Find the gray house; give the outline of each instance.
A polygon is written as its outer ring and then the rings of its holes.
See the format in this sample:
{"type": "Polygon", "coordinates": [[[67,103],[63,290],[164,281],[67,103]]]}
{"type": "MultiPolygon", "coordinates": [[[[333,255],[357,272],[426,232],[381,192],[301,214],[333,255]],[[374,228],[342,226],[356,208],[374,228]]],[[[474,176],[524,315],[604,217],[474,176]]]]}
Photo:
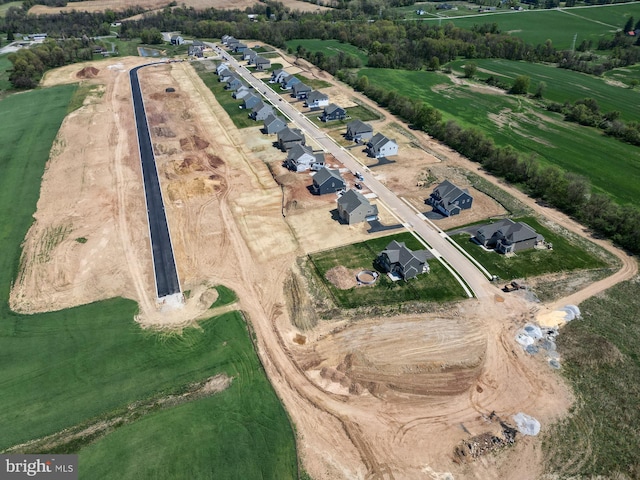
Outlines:
{"type": "Polygon", "coordinates": [[[226,40],[226,44],[229,49],[233,50],[236,47],[234,46],[240,43],[240,41],[239,40],[231,36],[226,40]]]}
{"type": "Polygon", "coordinates": [[[378,158],[397,155],[398,151],[398,144],[393,140],[388,138],[380,133],[374,135],[367,144],[366,150],[369,156],[376,158],[378,158]]]}
{"type": "Polygon", "coordinates": [[[271,83],[281,83],[284,76],[288,75],[288,74],[285,70],[281,69],[275,69],[271,74],[270,84],[271,83]]]}
{"type": "Polygon", "coordinates": [[[182,36],[178,35],[172,35],[170,38],[170,43],[173,45],[181,45],[184,43],[184,39],[182,36]]]}
{"type": "Polygon", "coordinates": [[[324,122],[339,120],[342,120],[346,118],[346,110],[332,103],[326,107],[324,109],[321,119],[324,122]]]}
{"type": "Polygon", "coordinates": [[[269,134],[276,134],[285,128],[286,128],[286,122],[280,117],[273,114],[265,118],[264,123],[264,128],[263,126],[264,133],[269,134]]]}
{"type": "Polygon", "coordinates": [[[307,96],[311,91],[311,87],[310,87],[305,84],[301,82],[297,83],[292,86],[292,92],[291,96],[292,96],[298,99],[305,99],[307,96]]]}
{"type": "Polygon", "coordinates": [[[229,68],[227,68],[220,71],[219,76],[219,82],[227,82],[229,81],[231,77],[235,75],[229,68]]]}
{"type": "Polygon", "coordinates": [[[188,45],[188,54],[189,56],[193,56],[198,58],[202,58],[204,55],[204,48],[199,46],[192,45],[188,45]]]}
{"type": "Polygon", "coordinates": [[[294,84],[302,82],[298,78],[293,75],[289,74],[284,75],[280,83],[283,90],[288,90],[292,88],[294,84]]]}
{"type": "Polygon", "coordinates": [[[376,259],[376,263],[385,271],[397,275],[406,281],[417,276],[419,274],[429,272],[429,267],[426,261],[428,254],[428,250],[421,250],[413,251],[406,247],[405,242],[398,242],[394,240],[388,244],[376,259]]]}
{"type": "Polygon", "coordinates": [[[232,97],[239,100],[242,99],[251,94],[251,88],[245,85],[243,85],[235,91],[233,92],[232,97]]]}
{"type": "Polygon", "coordinates": [[[233,48],[234,52],[239,53],[243,53],[248,47],[248,45],[239,42],[234,45],[233,44],[233,48]]]}
{"type": "Polygon", "coordinates": [[[509,219],[505,219],[494,223],[483,226],[477,230],[475,238],[479,243],[488,248],[493,248],[500,253],[510,253],[525,250],[536,246],[544,241],[544,237],[536,232],[528,225],[522,222],[516,223],[509,219]]]}
{"type": "Polygon", "coordinates": [[[348,190],[338,199],[337,204],[339,217],[344,221],[351,225],[360,222],[377,220],[378,216],[378,211],[377,206],[369,203],[368,199],[364,197],[361,193],[355,190],[348,190]]]}
{"type": "Polygon", "coordinates": [[[261,101],[260,99],[257,95],[251,94],[243,99],[243,103],[242,107],[245,109],[253,109],[257,104],[262,102],[261,101]]]}
{"type": "Polygon", "coordinates": [[[247,86],[246,85],[240,78],[235,77],[231,77],[227,83],[228,84],[224,88],[231,91],[235,91],[237,90],[243,86],[247,86]]]}
{"type": "Polygon", "coordinates": [[[261,100],[253,107],[251,114],[249,115],[252,119],[256,121],[260,121],[266,119],[270,115],[274,114],[272,106],[264,104],[261,100]]]}
{"type": "Polygon", "coordinates": [[[373,128],[370,124],[365,123],[358,119],[348,122],[345,138],[353,141],[358,142],[371,139],[373,135],[373,128]]]}
{"type": "Polygon", "coordinates": [[[229,71],[229,65],[226,63],[222,63],[216,66],[216,73],[220,76],[222,72],[227,71],[229,71]]]}
{"type": "Polygon", "coordinates": [[[318,170],[324,167],[325,161],[323,152],[314,153],[311,147],[300,144],[294,144],[287,150],[287,158],[283,164],[292,171],[301,172],[309,170],[318,170]]]}
{"type": "Polygon", "coordinates": [[[223,35],[221,38],[221,42],[223,45],[227,45],[229,39],[234,38],[230,35],[223,35]]]}
{"type": "Polygon", "coordinates": [[[287,127],[277,133],[277,141],[279,146],[282,151],[287,151],[295,145],[306,145],[306,140],[304,135],[300,129],[292,129],[287,127]]]}
{"type": "Polygon", "coordinates": [[[254,59],[253,63],[254,63],[256,67],[256,70],[261,71],[268,70],[271,66],[271,64],[269,59],[258,56],[254,59]]]}
{"type": "Polygon", "coordinates": [[[329,97],[325,94],[316,90],[313,90],[307,94],[305,102],[305,106],[311,109],[318,109],[325,106],[329,105],[329,97]]]}
{"type": "Polygon", "coordinates": [[[338,170],[331,170],[323,166],[313,177],[313,184],[312,188],[314,193],[318,195],[333,193],[344,190],[346,187],[345,181],[340,175],[338,170]]]}
{"type": "Polygon", "coordinates": [[[428,202],[432,205],[434,209],[446,216],[450,216],[460,214],[461,210],[470,209],[472,205],[473,198],[467,189],[461,189],[447,180],[438,185],[430,195],[428,202]]]}
{"type": "Polygon", "coordinates": [[[248,61],[249,64],[251,64],[253,58],[257,57],[257,53],[253,50],[248,48],[243,51],[243,60],[248,61]]]}

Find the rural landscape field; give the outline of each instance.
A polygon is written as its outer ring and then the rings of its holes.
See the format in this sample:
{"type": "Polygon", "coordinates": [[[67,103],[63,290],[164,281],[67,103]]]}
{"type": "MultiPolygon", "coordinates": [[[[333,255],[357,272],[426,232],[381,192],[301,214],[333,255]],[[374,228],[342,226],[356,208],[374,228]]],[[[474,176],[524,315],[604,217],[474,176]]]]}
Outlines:
{"type": "Polygon", "coordinates": [[[78,455],[78,479],[514,479],[634,479],[640,477],[638,314],[640,195],[640,4],[436,2],[222,2],[131,2],[92,0],[81,2],[5,2],[0,5],[0,317],[0,425],[0,455],[78,455]],[[160,294],[171,267],[177,276],[176,290],[160,294]],[[156,236],[159,221],[167,222],[167,242],[156,236]],[[143,102],[136,101],[135,68],[143,102]]]}

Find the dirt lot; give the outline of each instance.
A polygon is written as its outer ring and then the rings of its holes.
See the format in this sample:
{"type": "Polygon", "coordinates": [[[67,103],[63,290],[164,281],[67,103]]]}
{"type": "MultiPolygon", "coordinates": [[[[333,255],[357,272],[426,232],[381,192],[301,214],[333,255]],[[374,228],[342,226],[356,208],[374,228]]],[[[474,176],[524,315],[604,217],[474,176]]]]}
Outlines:
{"type": "MultiPolygon", "coordinates": [[[[515,447],[466,463],[454,463],[454,451],[461,441],[499,428],[493,412],[506,421],[520,410],[540,420],[543,430],[567,411],[572,399],[568,389],[542,359],[528,356],[514,340],[516,330],[532,319],[539,307],[516,296],[485,301],[471,300],[426,314],[320,322],[313,330],[301,332],[292,325],[286,304],[289,293],[283,288],[300,254],[366,238],[366,226],[341,226],[330,217],[333,198],[312,197],[308,191],[309,175],[288,173],[279,167],[284,155],[269,144],[273,141],[252,129],[238,131],[187,62],[142,69],[140,74],[181,282],[193,294],[182,309],[156,305],[142,187],[127,70],[145,60],[133,58],[104,61],[94,65],[99,71],[89,82],[97,86],[84,107],[70,115],[62,126],[45,175],[35,223],[26,238],[22,274],[12,293],[11,305],[24,312],[64,308],[120,294],[140,302],[139,321],[144,325],[168,328],[180,327],[201,316],[212,299],[208,286],[221,283],[237,291],[240,305],[255,329],[260,355],[268,375],[297,427],[299,450],[306,470],[317,479],[370,478],[414,478],[539,479],[542,456],[539,438],[517,436],[515,447]],[[303,332],[306,341],[294,341],[303,332]]],[[[441,163],[425,151],[425,138],[416,137],[421,148],[398,157],[397,164],[373,168],[413,203],[424,197],[425,189],[416,185],[425,168],[440,180],[448,175],[441,163]]],[[[75,65],[49,72],[44,84],[78,81],[76,73],[88,65],[75,65]]],[[[391,115],[375,127],[401,140],[407,153],[413,140],[399,132],[391,115]]],[[[382,223],[395,222],[393,216],[382,209],[382,223]]],[[[499,208],[481,200],[478,204],[499,213],[499,208]]]]}
{"type": "MultiPolygon", "coordinates": [[[[69,12],[73,10],[93,12],[103,11],[107,9],[115,11],[120,11],[130,7],[133,5],[137,5],[147,10],[161,9],[169,3],[164,0],[136,0],[134,3],[129,0],[88,0],[70,3],[64,7],[49,7],[42,5],[36,5],[30,8],[28,13],[37,15],[50,14],[61,12],[69,12]]],[[[179,4],[196,9],[216,8],[219,9],[236,9],[243,10],[256,4],[258,0],[184,0],[179,4]]],[[[299,10],[305,12],[311,12],[319,10],[325,10],[328,8],[297,0],[284,0],[281,2],[292,10],[299,10]]]]}

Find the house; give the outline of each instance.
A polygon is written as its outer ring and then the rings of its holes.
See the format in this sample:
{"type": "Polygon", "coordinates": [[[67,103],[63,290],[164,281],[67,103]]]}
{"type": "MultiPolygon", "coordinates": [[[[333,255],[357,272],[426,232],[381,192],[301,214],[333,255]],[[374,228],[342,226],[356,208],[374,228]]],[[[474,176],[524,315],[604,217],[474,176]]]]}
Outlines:
{"type": "Polygon", "coordinates": [[[544,237],[536,232],[535,230],[525,223],[521,222],[514,222],[508,218],[494,223],[483,226],[477,230],[475,238],[480,244],[488,248],[493,248],[500,253],[511,253],[532,248],[544,241],[544,237]]]}
{"type": "Polygon", "coordinates": [[[239,42],[233,45],[233,51],[236,53],[241,53],[248,48],[248,45],[239,42]]]}
{"type": "Polygon", "coordinates": [[[314,193],[318,195],[333,193],[344,190],[346,187],[345,181],[340,175],[338,170],[333,170],[323,167],[313,176],[313,183],[312,188],[314,193]]]}
{"type": "Polygon", "coordinates": [[[281,83],[281,87],[283,90],[287,90],[291,89],[294,84],[299,83],[302,81],[293,75],[287,74],[286,75],[282,77],[281,83]]]}
{"type": "Polygon", "coordinates": [[[292,86],[292,92],[291,96],[292,96],[298,99],[305,99],[312,89],[308,86],[305,84],[301,82],[297,83],[292,86]]]}
{"type": "Polygon", "coordinates": [[[231,50],[232,50],[236,47],[234,46],[238,44],[241,42],[233,37],[229,37],[226,42],[227,47],[231,50]]]}
{"type": "Polygon", "coordinates": [[[301,172],[309,170],[318,170],[324,167],[324,153],[314,153],[311,147],[300,144],[295,144],[288,149],[287,158],[283,164],[292,171],[301,172]]]}
{"type": "Polygon", "coordinates": [[[258,56],[254,59],[254,63],[256,67],[256,70],[261,71],[268,70],[271,66],[270,60],[259,56],[258,56]]]}
{"type": "Polygon", "coordinates": [[[236,75],[228,68],[227,69],[223,69],[219,74],[219,81],[222,82],[228,82],[231,78],[231,77],[236,75]]]}
{"type": "Polygon", "coordinates": [[[242,108],[249,110],[252,110],[258,103],[262,103],[260,97],[252,93],[249,95],[244,97],[243,100],[242,108]]]}
{"type": "Polygon", "coordinates": [[[358,119],[348,122],[345,138],[352,141],[358,142],[366,140],[370,140],[373,135],[373,128],[370,124],[365,123],[358,119]]]}
{"type": "Polygon", "coordinates": [[[421,250],[413,251],[405,246],[405,242],[398,242],[394,240],[389,243],[376,259],[376,263],[385,271],[398,276],[406,281],[422,273],[430,272],[429,266],[426,260],[428,255],[428,250],[421,250]]]}
{"type": "Polygon", "coordinates": [[[311,109],[316,109],[327,106],[329,103],[329,96],[316,90],[313,90],[307,94],[305,102],[305,106],[311,109]]]}
{"type": "Polygon", "coordinates": [[[447,180],[438,185],[430,195],[428,203],[432,205],[434,209],[446,216],[450,216],[460,214],[461,210],[470,209],[472,205],[473,198],[467,189],[461,189],[447,180]]]}
{"type": "Polygon", "coordinates": [[[173,45],[181,45],[184,43],[184,39],[182,36],[178,35],[172,35],[170,38],[170,43],[173,45]]]}
{"type": "Polygon", "coordinates": [[[228,72],[229,68],[229,64],[227,63],[222,63],[216,66],[216,74],[218,74],[220,76],[222,72],[224,72],[226,69],[228,72]]]}
{"type": "Polygon", "coordinates": [[[286,128],[286,122],[281,117],[274,115],[270,115],[265,118],[264,123],[264,128],[263,126],[264,133],[269,134],[276,134],[282,130],[286,128]]]}
{"type": "Polygon", "coordinates": [[[398,151],[398,147],[397,143],[393,140],[388,138],[380,133],[374,135],[367,144],[367,152],[371,157],[378,158],[390,156],[397,155],[398,151]]]}
{"type": "Polygon", "coordinates": [[[346,118],[346,110],[332,103],[326,107],[324,109],[321,119],[324,122],[339,120],[342,120],[346,118]]]}
{"type": "Polygon", "coordinates": [[[223,45],[227,45],[228,39],[233,37],[229,35],[223,35],[221,38],[221,42],[223,45]]]}
{"type": "Polygon", "coordinates": [[[245,85],[244,85],[240,87],[240,88],[233,92],[232,97],[238,100],[244,99],[246,97],[252,94],[252,92],[251,88],[245,85]]]}
{"type": "Polygon", "coordinates": [[[248,62],[250,64],[252,63],[252,59],[254,59],[258,54],[253,50],[248,48],[244,50],[243,55],[243,60],[248,62]]]}
{"type": "Polygon", "coordinates": [[[369,203],[368,199],[363,196],[359,191],[349,189],[337,200],[338,211],[339,217],[349,225],[366,221],[373,221],[378,219],[378,211],[377,206],[369,203]]]}
{"type": "Polygon", "coordinates": [[[280,131],[277,135],[277,142],[281,150],[287,151],[295,145],[299,144],[304,145],[306,144],[306,140],[304,135],[300,129],[292,129],[287,127],[280,131]]]}
{"type": "Polygon", "coordinates": [[[206,47],[204,43],[202,41],[198,40],[193,40],[192,43],[193,46],[196,47],[200,48],[204,50],[206,47]]]}
{"type": "Polygon", "coordinates": [[[282,80],[285,75],[288,75],[286,71],[282,69],[275,69],[271,74],[270,84],[271,83],[281,83],[282,80]]]}
{"type": "Polygon", "coordinates": [[[233,76],[228,79],[227,84],[224,88],[227,90],[233,91],[237,90],[241,87],[246,85],[240,78],[233,76]]]}
{"type": "Polygon", "coordinates": [[[269,115],[273,114],[273,110],[272,106],[264,104],[261,100],[255,104],[250,115],[249,115],[253,120],[258,121],[264,120],[269,115]]]}
{"type": "Polygon", "coordinates": [[[192,45],[188,45],[188,54],[189,56],[193,56],[198,58],[202,58],[204,55],[203,50],[205,50],[201,47],[192,45]]]}

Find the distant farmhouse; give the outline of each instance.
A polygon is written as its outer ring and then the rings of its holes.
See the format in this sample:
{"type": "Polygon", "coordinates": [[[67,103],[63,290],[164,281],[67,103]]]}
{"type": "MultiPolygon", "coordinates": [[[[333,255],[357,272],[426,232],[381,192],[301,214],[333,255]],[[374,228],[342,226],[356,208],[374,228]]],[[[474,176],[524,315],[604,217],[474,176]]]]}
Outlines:
{"type": "Polygon", "coordinates": [[[308,93],[306,97],[305,104],[308,108],[313,109],[318,109],[325,106],[329,105],[329,97],[325,94],[316,90],[315,90],[308,93]]]}
{"type": "Polygon", "coordinates": [[[318,153],[314,153],[312,148],[299,143],[293,145],[288,149],[287,158],[285,161],[285,166],[289,169],[297,172],[301,172],[309,170],[320,170],[325,164],[324,154],[322,152],[318,153]]]}
{"type": "Polygon", "coordinates": [[[386,157],[390,156],[397,155],[398,151],[398,144],[393,140],[388,138],[380,133],[376,133],[367,144],[366,150],[369,156],[376,158],[386,157]]]}
{"type": "Polygon", "coordinates": [[[371,125],[365,123],[358,119],[348,123],[345,138],[352,141],[359,142],[370,139],[373,135],[373,129],[371,125]]]}
{"type": "Polygon", "coordinates": [[[387,245],[377,258],[376,262],[384,271],[397,276],[405,280],[405,281],[415,277],[420,274],[429,272],[429,266],[426,260],[428,255],[428,250],[423,250],[413,251],[406,247],[405,242],[398,242],[394,240],[387,245]]]}
{"type": "Polygon", "coordinates": [[[323,167],[314,175],[312,188],[314,193],[318,195],[333,193],[344,190],[346,187],[345,181],[341,176],[338,170],[333,170],[323,167]]]}
{"type": "Polygon", "coordinates": [[[344,221],[350,225],[366,221],[373,221],[378,219],[378,210],[376,205],[370,204],[369,200],[363,196],[359,191],[349,189],[338,199],[337,204],[339,217],[344,221]]]}
{"type": "Polygon", "coordinates": [[[333,103],[325,107],[323,113],[321,117],[321,121],[326,122],[338,120],[342,120],[346,118],[346,110],[341,107],[333,103]]]}
{"type": "Polygon", "coordinates": [[[447,180],[438,185],[432,192],[428,201],[434,209],[446,216],[458,215],[462,210],[471,209],[473,198],[467,189],[461,189],[447,180]]]}
{"type": "Polygon", "coordinates": [[[515,222],[509,219],[505,219],[494,223],[483,226],[477,230],[475,238],[480,244],[488,248],[492,248],[501,253],[512,253],[532,248],[544,242],[544,237],[536,232],[535,230],[525,223],[521,222],[515,222]]]}

